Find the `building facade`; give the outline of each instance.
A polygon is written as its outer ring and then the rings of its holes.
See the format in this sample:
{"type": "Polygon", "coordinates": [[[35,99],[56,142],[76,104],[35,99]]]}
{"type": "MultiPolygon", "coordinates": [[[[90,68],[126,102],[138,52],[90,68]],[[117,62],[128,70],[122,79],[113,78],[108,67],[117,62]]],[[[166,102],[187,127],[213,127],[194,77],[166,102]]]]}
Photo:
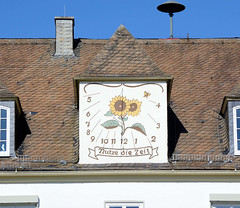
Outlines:
{"type": "Polygon", "coordinates": [[[240,42],[239,38],[219,39],[135,39],[122,24],[108,40],[74,38],[74,17],[55,17],[56,39],[0,39],[0,65],[1,69],[0,86],[0,207],[64,207],[69,206],[74,207],[137,208],[158,206],[171,207],[240,207],[240,183],[239,163],[240,141],[240,89],[239,84],[240,42]]]}

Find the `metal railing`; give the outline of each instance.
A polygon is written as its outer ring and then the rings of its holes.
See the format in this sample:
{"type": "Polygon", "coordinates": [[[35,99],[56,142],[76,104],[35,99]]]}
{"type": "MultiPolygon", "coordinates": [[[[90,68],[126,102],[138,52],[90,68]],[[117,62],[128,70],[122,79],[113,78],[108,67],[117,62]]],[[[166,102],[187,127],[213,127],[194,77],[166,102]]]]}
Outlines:
{"type": "Polygon", "coordinates": [[[188,154],[173,154],[171,158],[171,161],[176,161],[174,162],[181,161],[187,161],[192,162],[190,161],[195,161],[210,162],[208,163],[215,162],[232,162],[233,160],[233,156],[229,155],[206,155],[188,154]]]}

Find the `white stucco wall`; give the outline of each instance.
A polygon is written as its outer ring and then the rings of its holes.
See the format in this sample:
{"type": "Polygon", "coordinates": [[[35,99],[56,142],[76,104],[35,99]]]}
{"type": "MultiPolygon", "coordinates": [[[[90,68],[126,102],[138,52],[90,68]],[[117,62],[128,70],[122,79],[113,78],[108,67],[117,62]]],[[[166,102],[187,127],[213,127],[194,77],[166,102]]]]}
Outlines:
{"type": "Polygon", "coordinates": [[[69,207],[74,208],[94,208],[92,207],[104,208],[104,203],[107,201],[132,201],[143,202],[145,208],[163,207],[166,208],[209,208],[210,204],[209,199],[209,194],[240,194],[240,183],[222,182],[215,182],[211,183],[207,182],[163,182],[127,183],[57,183],[35,184],[34,183],[28,184],[0,184],[0,196],[23,195],[38,195],[39,199],[39,208],[50,208],[54,207],[63,208],[69,207]]]}

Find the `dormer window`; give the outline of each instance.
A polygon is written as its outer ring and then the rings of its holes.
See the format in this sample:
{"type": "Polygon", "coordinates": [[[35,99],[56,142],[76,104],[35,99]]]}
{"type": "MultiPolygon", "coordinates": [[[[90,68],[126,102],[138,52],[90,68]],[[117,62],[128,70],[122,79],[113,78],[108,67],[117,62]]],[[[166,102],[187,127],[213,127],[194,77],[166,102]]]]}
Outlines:
{"type": "MultiPolygon", "coordinates": [[[[0,81],[0,157],[14,157],[15,155],[15,131],[16,127],[15,124],[15,118],[18,119],[22,116],[22,111],[20,103],[19,98],[17,97],[7,90],[7,89],[0,81]]],[[[25,130],[22,129],[18,129],[21,133],[25,130]]]]}
{"type": "Polygon", "coordinates": [[[240,106],[237,106],[233,108],[233,121],[234,137],[234,154],[236,155],[240,155],[240,106]]]}
{"type": "MultiPolygon", "coordinates": [[[[15,127],[16,129],[15,122],[15,118],[19,118],[22,114],[22,110],[20,104],[19,98],[14,95],[8,91],[6,87],[0,82],[0,157],[14,157],[15,155],[15,127]]],[[[22,128],[20,131],[23,132],[22,128]]]]}
{"type": "Polygon", "coordinates": [[[19,114],[18,107],[19,105],[18,100],[10,100],[9,98],[9,101],[3,100],[5,101],[0,100],[0,157],[14,157],[15,155],[15,124],[16,112],[18,116],[19,114]]]}
{"type": "Polygon", "coordinates": [[[228,96],[224,98],[221,111],[221,114],[225,119],[227,125],[226,126],[225,136],[228,136],[228,153],[231,155],[240,155],[240,97],[232,97],[228,96]]]}
{"type": "Polygon", "coordinates": [[[90,63],[88,67],[80,74],[74,78],[76,100],[79,107],[79,164],[129,163],[168,163],[168,155],[167,112],[173,78],[162,71],[155,64],[146,54],[134,38],[125,27],[121,25],[99,53],[90,63]],[[117,60],[121,60],[124,56],[124,60],[120,66],[117,60]]]}
{"type": "Polygon", "coordinates": [[[9,156],[10,146],[10,113],[10,109],[6,107],[2,106],[0,106],[0,156],[9,156]]]}

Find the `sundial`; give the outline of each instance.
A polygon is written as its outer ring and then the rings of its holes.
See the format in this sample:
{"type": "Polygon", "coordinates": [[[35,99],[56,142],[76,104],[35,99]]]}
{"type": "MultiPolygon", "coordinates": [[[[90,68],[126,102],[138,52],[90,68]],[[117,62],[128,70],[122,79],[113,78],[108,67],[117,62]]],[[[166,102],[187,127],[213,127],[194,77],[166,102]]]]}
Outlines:
{"type": "Polygon", "coordinates": [[[167,106],[167,86],[166,82],[121,82],[117,81],[113,82],[84,82],[80,82],[79,91],[80,96],[79,100],[80,120],[80,163],[113,163],[117,162],[121,163],[132,162],[154,162],[161,161],[164,154],[166,155],[165,140],[167,132],[167,127],[166,118],[167,114],[166,110],[167,106]]]}

